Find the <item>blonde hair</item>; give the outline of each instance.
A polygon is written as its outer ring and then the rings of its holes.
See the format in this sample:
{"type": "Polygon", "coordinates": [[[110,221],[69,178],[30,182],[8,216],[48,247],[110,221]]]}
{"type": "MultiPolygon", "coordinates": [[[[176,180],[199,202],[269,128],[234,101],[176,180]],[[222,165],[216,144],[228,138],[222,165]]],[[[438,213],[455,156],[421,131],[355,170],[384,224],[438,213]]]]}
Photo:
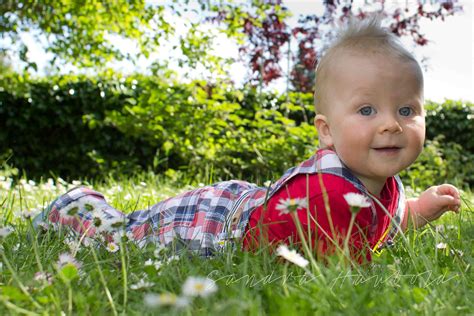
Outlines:
{"type": "Polygon", "coordinates": [[[350,19],[346,26],[339,29],[337,37],[327,48],[316,68],[314,102],[316,112],[321,112],[324,102],[324,85],[330,69],[330,65],[340,52],[349,50],[355,52],[373,54],[384,54],[399,58],[408,62],[414,62],[418,69],[418,74],[421,85],[423,85],[423,77],[421,69],[415,57],[407,50],[403,46],[394,34],[381,26],[381,17],[377,14],[364,20],[350,19]]]}

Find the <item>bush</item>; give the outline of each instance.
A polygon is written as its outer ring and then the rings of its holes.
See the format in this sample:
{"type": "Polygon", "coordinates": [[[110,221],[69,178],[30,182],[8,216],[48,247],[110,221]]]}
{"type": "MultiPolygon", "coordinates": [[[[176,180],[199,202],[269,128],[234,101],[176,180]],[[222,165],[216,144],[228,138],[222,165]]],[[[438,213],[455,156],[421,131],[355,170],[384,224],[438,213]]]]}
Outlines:
{"type": "Polygon", "coordinates": [[[273,172],[280,173],[310,154],[315,148],[316,133],[308,118],[311,108],[311,95],[291,94],[286,98],[272,94],[257,94],[254,89],[232,90],[224,84],[212,86],[200,81],[185,84],[169,83],[157,78],[146,78],[141,84],[143,88],[134,105],[108,112],[106,121],[121,130],[124,134],[136,136],[159,148],[159,161],[163,162],[166,168],[185,168],[193,175],[209,176],[210,168],[218,178],[261,178],[267,177],[273,172]],[[307,118],[297,123],[298,117],[307,118]]]}
{"type": "Polygon", "coordinates": [[[178,84],[169,78],[141,77],[118,78],[113,76],[95,79],[74,76],[52,77],[36,80],[15,75],[3,79],[0,94],[0,120],[5,129],[0,130],[0,152],[5,157],[11,152],[9,163],[18,168],[28,171],[29,176],[42,176],[49,171],[65,178],[94,177],[112,170],[122,173],[130,173],[147,169],[159,172],[169,169],[185,169],[195,175],[218,175],[217,179],[225,177],[267,177],[273,172],[279,173],[306,157],[315,147],[315,132],[311,123],[311,95],[293,94],[284,97],[271,94],[257,94],[254,89],[232,90],[225,84],[214,86],[198,81],[187,84],[178,84]]]}
{"type": "MultiPolygon", "coordinates": [[[[174,170],[185,170],[188,174],[211,181],[234,178],[256,181],[279,177],[281,173],[309,156],[317,147],[316,132],[312,123],[314,117],[312,95],[292,92],[282,95],[271,93],[258,93],[252,88],[234,89],[227,83],[212,84],[202,81],[177,83],[170,72],[159,76],[131,76],[125,79],[111,73],[93,79],[75,76],[50,77],[38,79],[12,74],[1,79],[0,100],[0,132],[0,163],[6,162],[19,170],[28,170],[28,177],[42,177],[49,172],[67,179],[99,176],[109,172],[125,175],[145,170],[172,174],[174,170]]],[[[405,181],[421,187],[440,182],[452,182],[473,185],[474,126],[472,122],[474,106],[468,103],[446,101],[443,105],[427,103],[427,137],[426,150],[410,169],[410,173],[402,172],[405,181]]]]}
{"type": "Polygon", "coordinates": [[[462,145],[463,148],[474,155],[474,104],[469,102],[446,100],[443,104],[439,104],[432,102],[427,102],[426,107],[427,113],[426,117],[427,133],[427,139],[434,140],[438,135],[445,135],[445,141],[456,143],[462,145]]]}
{"type": "Polygon", "coordinates": [[[154,154],[153,149],[144,142],[124,134],[112,125],[97,124],[93,122],[103,122],[107,111],[123,106],[125,102],[123,95],[116,93],[118,82],[111,80],[107,82],[78,77],[50,77],[43,80],[30,80],[24,77],[14,75],[2,80],[2,89],[0,93],[0,120],[2,128],[0,132],[0,151],[4,158],[10,156],[8,163],[27,171],[30,176],[43,176],[48,172],[65,177],[73,177],[94,176],[111,169],[136,169],[140,166],[146,166],[146,159],[154,154]]]}
{"type": "Polygon", "coordinates": [[[433,140],[427,140],[423,152],[414,163],[400,174],[404,183],[414,188],[423,189],[436,184],[447,183],[454,184],[459,187],[474,186],[474,154],[463,149],[462,145],[452,142],[445,142],[445,135],[439,135],[433,140]]]}
{"type": "Polygon", "coordinates": [[[437,183],[452,183],[460,187],[474,186],[474,136],[474,104],[460,101],[446,100],[443,104],[439,104],[432,102],[427,102],[426,107],[426,112],[427,139],[424,151],[413,165],[401,174],[405,182],[413,187],[424,188],[437,183]]]}

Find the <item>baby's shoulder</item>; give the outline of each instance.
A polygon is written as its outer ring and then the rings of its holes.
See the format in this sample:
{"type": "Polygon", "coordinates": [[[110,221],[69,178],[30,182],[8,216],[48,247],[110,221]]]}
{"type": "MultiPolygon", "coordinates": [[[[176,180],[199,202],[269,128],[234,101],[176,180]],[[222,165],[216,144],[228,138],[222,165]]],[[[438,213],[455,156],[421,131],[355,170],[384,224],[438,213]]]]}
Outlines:
{"type": "Polygon", "coordinates": [[[356,192],[357,190],[353,184],[341,176],[325,173],[316,173],[314,174],[301,174],[297,175],[291,179],[286,186],[290,193],[300,193],[309,194],[309,198],[326,194],[330,197],[336,199],[340,198],[343,199],[343,194],[350,192],[356,192]]]}

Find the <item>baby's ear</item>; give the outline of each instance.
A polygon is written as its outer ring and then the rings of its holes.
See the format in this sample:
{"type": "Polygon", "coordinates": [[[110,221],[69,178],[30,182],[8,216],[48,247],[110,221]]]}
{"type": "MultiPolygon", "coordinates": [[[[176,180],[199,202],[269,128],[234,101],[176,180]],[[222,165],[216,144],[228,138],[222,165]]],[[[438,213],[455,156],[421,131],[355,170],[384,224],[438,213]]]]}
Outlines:
{"type": "Polygon", "coordinates": [[[314,120],[314,124],[316,129],[317,129],[319,138],[320,145],[318,146],[321,148],[328,148],[333,146],[332,136],[331,135],[328,120],[326,116],[321,114],[317,114],[314,120]]]}

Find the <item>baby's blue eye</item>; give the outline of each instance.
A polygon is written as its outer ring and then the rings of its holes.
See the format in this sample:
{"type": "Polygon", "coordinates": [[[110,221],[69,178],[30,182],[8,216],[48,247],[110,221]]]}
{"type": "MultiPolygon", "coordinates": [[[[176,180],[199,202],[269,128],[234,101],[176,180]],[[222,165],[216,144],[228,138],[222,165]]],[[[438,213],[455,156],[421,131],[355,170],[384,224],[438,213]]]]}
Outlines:
{"type": "Polygon", "coordinates": [[[403,107],[399,109],[399,114],[403,116],[410,116],[413,112],[413,110],[409,107],[403,107]]]}
{"type": "Polygon", "coordinates": [[[375,110],[374,108],[370,106],[366,106],[366,107],[361,108],[359,111],[360,114],[365,116],[369,116],[370,115],[375,114],[375,110]]]}

